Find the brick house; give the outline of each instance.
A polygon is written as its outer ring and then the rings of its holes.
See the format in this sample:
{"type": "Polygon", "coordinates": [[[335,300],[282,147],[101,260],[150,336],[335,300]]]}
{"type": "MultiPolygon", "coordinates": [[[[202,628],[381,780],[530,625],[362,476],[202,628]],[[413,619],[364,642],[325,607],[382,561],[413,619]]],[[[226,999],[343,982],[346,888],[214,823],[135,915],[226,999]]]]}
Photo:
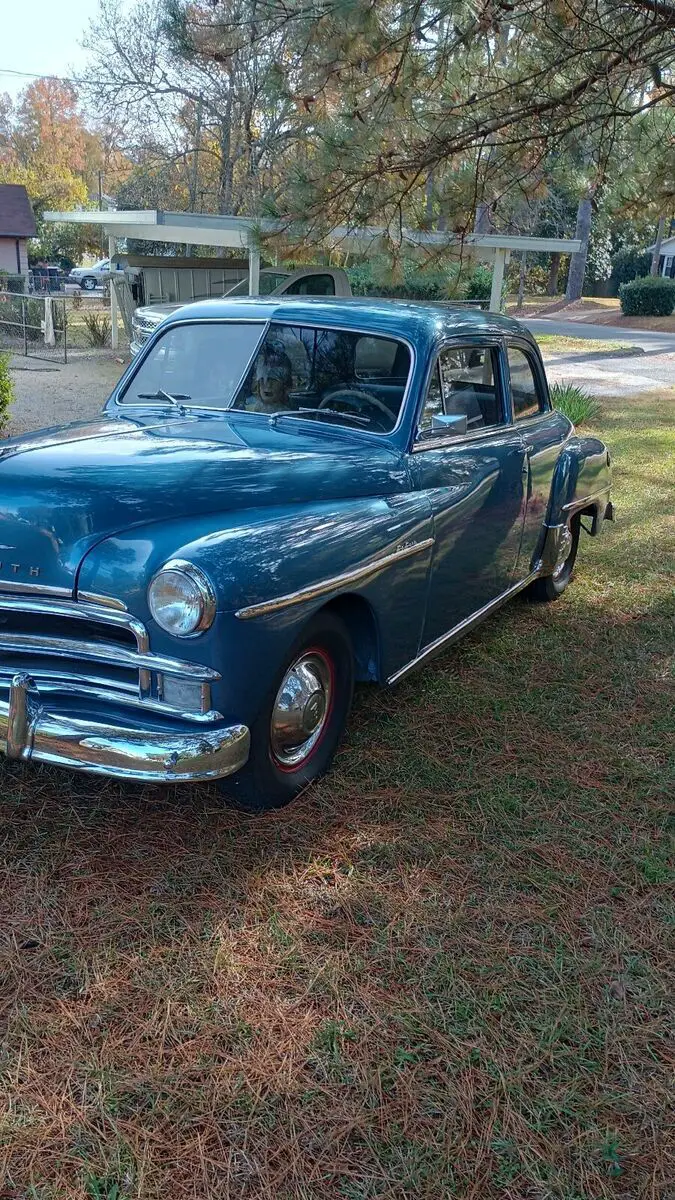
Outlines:
{"type": "Polygon", "coordinates": [[[0,184],[0,271],[27,276],[28,268],[27,240],[36,235],[35,219],[27,192],[23,185],[13,184],[0,184]]]}

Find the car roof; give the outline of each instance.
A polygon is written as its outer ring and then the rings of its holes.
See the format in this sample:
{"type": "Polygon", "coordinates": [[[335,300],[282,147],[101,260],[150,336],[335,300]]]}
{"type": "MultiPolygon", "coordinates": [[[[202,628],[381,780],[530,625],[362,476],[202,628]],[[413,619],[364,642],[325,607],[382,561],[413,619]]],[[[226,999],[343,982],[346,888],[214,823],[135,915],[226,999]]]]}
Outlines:
{"type": "Polygon", "coordinates": [[[410,338],[418,336],[433,340],[445,336],[498,336],[508,333],[516,333],[530,337],[528,331],[518,322],[500,314],[461,304],[443,304],[370,298],[304,297],[269,296],[212,299],[184,305],[167,319],[166,325],[184,321],[237,319],[258,321],[285,320],[300,324],[352,327],[362,330],[410,338]]]}

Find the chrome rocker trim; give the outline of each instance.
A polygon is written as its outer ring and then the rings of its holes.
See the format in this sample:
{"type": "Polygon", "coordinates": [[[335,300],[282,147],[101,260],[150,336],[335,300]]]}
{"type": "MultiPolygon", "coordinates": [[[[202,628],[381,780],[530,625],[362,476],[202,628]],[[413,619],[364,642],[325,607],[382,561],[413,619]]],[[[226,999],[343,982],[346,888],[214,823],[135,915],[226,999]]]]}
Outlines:
{"type": "Polygon", "coordinates": [[[242,620],[247,620],[309,601],[343,587],[364,581],[392,564],[422,552],[434,545],[434,538],[429,538],[401,548],[359,567],[290,593],[265,601],[241,608],[235,612],[235,616],[242,620]]]}
{"type": "Polygon", "coordinates": [[[198,729],[182,732],[160,732],[135,728],[121,728],[94,721],[62,716],[48,711],[42,704],[39,693],[29,675],[20,672],[12,678],[8,703],[0,702],[0,747],[12,761],[32,760],[125,779],[152,782],[200,782],[226,777],[241,768],[248,759],[250,743],[249,729],[243,725],[234,725],[214,730],[198,729]]]}
{"type": "Polygon", "coordinates": [[[543,573],[540,564],[529,575],[512,586],[493,600],[459,623],[447,632],[425,646],[416,657],[389,677],[387,681],[389,685],[395,684],[466,634],[497,610],[519,592],[525,588],[543,573]]]}

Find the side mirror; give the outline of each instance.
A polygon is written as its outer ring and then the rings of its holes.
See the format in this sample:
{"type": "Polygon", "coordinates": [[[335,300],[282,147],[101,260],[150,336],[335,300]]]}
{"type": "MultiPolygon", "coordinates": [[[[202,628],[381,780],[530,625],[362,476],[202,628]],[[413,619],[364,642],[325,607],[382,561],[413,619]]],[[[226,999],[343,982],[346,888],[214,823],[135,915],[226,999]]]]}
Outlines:
{"type": "Polygon", "coordinates": [[[468,427],[468,420],[466,414],[438,414],[433,416],[432,421],[432,432],[445,432],[449,434],[460,435],[466,434],[468,427]]]}

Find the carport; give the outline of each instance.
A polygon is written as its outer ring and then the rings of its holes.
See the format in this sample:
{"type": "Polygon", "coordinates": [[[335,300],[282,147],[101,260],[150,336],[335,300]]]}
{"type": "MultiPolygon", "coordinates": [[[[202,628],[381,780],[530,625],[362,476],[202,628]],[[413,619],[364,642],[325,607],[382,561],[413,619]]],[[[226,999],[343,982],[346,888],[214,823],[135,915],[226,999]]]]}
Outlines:
{"type": "MultiPolygon", "coordinates": [[[[247,251],[249,264],[249,294],[257,295],[259,290],[260,248],[265,241],[283,237],[286,241],[297,242],[303,238],[303,229],[285,222],[243,217],[145,210],[98,212],[45,212],[44,219],[55,222],[99,225],[108,238],[108,257],[113,259],[117,251],[117,239],[128,238],[155,242],[213,246],[247,251]]],[[[500,311],[504,271],[511,252],[520,251],[574,254],[581,249],[581,241],[574,239],[540,238],[497,234],[472,234],[460,237],[451,233],[403,229],[399,235],[402,244],[433,249],[466,249],[476,258],[493,264],[490,310],[500,311]]],[[[357,250],[364,254],[376,249],[388,232],[382,227],[371,226],[353,229],[345,226],[334,228],[320,239],[324,244],[357,250]]],[[[114,349],[118,342],[118,307],[114,285],[110,290],[112,344],[114,349]]]]}

